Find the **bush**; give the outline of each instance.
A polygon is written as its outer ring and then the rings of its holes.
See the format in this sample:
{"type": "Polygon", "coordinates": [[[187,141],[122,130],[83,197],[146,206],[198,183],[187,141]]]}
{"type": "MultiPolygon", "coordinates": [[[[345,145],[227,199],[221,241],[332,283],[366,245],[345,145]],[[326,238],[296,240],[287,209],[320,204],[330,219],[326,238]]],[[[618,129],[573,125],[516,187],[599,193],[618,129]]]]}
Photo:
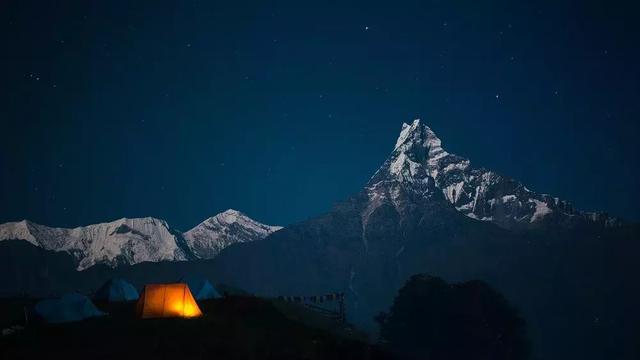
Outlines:
{"type": "Polygon", "coordinates": [[[526,340],[524,320],[520,318],[514,308],[509,305],[504,297],[482,281],[470,281],[458,284],[449,284],[439,278],[426,275],[413,275],[399,292],[389,312],[379,314],[375,319],[380,325],[380,341],[393,351],[407,358],[432,359],[461,359],[514,360],[527,359],[529,355],[529,346],[526,340]]]}

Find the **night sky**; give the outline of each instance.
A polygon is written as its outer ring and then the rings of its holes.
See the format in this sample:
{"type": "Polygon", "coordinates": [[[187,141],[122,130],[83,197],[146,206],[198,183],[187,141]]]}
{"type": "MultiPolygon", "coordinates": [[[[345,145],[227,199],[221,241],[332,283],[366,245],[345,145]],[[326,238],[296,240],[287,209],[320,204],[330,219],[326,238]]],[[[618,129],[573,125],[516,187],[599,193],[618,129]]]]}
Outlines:
{"type": "Polygon", "coordinates": [[[420,117],[436,131],[448,151],[470,158],[473,163],[519,179],[536,191],[558,195],[585,210],[601,210],[635,220],[640,218],[639,158],[640,64],[638,9],[622,2],[493,2],[471,1],[365,2],[346,6],[345,2],[213,1],[58,1],[4,0],[0,6],[0,130],[3,148],[0,154],[0,222],[25,219],[52,226],[77,226],[124,217],[155,216],[163,219],[183,231],[224,209],[235,208],[265,223],[285,225],[326,212],[332,204],[360,190],[392,149],[402,124],[420,117]]]}

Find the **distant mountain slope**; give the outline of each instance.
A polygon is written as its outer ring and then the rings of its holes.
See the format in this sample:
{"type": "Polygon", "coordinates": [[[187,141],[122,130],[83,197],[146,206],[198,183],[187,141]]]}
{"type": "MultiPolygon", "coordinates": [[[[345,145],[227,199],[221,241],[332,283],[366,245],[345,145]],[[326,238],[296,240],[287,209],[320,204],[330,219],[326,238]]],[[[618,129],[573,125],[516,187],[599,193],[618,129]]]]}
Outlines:
{"type": "Polygon", "coordinates": [[[235,210],[230,209],[204,221],[192,229],[184,233],[184,237],[189,247],[196,257],[204,259],[212,258],[218,254],[221,250],[232,244],[248,242],[262,239],[274,232],[282,228],[278,226],[271,226],[260,223],[235,210]]]}
{"type": "Polygon", "coordinates": [[[228,210],[207,220],[184,235],[170,228],[164,220],[149,217],[129,219],[125,218],[110,222],[69,229],[43,226],[26,220],[0,224],[0,240],[21,239],[47,250],[68,252],[77,262],[77,269],[81,271],[97,264],[103,264],[113,267],[136,264],[141,262],[182,261],[215,256],[220,250],[236,242],[256,241],[263,238],[279,228],[261,224],[234,210],[228,210]]]}
{"type": "Polygon", "coordinates": [[[193,258],[180,234],[171,230],[165,221],[153,218],[128,219],[124,218],[111,222],[92,225],[70,229],[60,228],[52,228],[26,221],[4,224],[0,225],[0,238],[5,239],[24,239],[47,250],[64,251],[74,256],[78,264],[78,269],[82,270],[99,263],[114,267],[123,264],[134,264],[146,261],[180,261],[193,258]]]}

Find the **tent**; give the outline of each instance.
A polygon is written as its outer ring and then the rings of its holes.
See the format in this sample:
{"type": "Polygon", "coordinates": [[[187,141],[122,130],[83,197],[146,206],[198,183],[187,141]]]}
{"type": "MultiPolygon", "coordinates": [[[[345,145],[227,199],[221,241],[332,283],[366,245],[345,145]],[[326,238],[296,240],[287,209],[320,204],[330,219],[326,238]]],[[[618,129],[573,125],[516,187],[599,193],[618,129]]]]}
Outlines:
{"type": "Polygon", "coordinates": [[[94,301],[113,302],[121,302],[138,300],[139,296],[138,293],[134,286],[122,279],[111,279],[104,284],[96,293],[94,296],[94,301]]]}
{"type": "Polygon", "coordinates": [[[79,321],[87,318],[106,315],[105,313],[97,309],[90,299],[83,295],[74,293],[65,295],[59,298],[43,300],[36,303],[33,309],[35,317],[39,318],[48,323],[62,323],[66,322],[79,321]]]}
{"type": "Polygon", "coordinates": [[[136,312],[139,317],[144,318],[183,317],[197,317],[203,315],[190,291],[186,283],[175,283],[173,284],[153,284],[145,285],[144,289],[136,305],[136,312]]]}
{"type": "Polygon", "coordinates": [[[204,278],[194,277],[183,277],[180,281],[187,284],[194,297],[198,300],[212,299],[221,298],[220,294],[217,290],[208,280],[204,278]]]}

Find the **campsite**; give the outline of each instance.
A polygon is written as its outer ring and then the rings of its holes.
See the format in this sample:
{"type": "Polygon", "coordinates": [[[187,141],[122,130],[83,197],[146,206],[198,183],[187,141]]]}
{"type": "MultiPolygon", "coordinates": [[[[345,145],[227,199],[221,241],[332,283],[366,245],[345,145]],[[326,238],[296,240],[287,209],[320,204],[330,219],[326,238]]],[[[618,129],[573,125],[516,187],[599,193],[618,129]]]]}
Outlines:
{"type": "Polygon", "coordinates": [[[366,337],[348,326],[324,319],[319,314],[300,305],[276,299],[265,299],[247,295],[237,295],[225,290],[222,295],[208,280],[188,279],[194,287],[193,293],[187,282],[182,283],[145,285],[139,293],[134,286],[121,279],[111,279],[90,297],[79,294],[67,294],[56,298],[41,300],[26,298],[1,299],[0,304],[0,325],[4,330],[0,342],[0,359],[36,359],[47,358],[84,359],[88,357],[96,359],[125,359],[152,356],[161,358],[288,359],[328,359],[343,358],[366,359],[387,359],[389,355],[366,341],[366,337]]]}
{"type": "Polygon", "coordinates": [[[193,359],[640,360],[640,45],[640,1],[573,0],[513,1],[330,1],[110,0],[104,1],[0,0],[0,132],[3,146],[0,165],[0,360],[29,359],[189,360],[193,359]]]}

